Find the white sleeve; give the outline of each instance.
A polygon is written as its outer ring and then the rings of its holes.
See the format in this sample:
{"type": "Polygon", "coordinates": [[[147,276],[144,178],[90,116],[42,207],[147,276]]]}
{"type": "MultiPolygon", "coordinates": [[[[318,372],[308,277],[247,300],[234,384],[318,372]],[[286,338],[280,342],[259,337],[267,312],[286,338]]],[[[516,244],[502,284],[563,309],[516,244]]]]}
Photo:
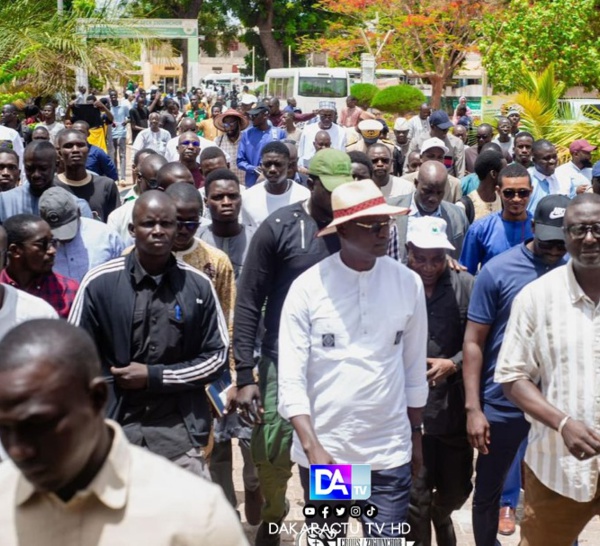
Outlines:
{"type": "Polygon", "coordinates": [[[428,335],[426,301],[422,282],[415,278],[413,282],[416,293],[413,314],[408,320],[404,331],[403,358],[405,378],[405,392],[408,407],[417,408],[425,406],[428,395],[428,387],[426,375],[427,369],[427,339],[428,335]]]}
{"type": "Polygon", "coordinates": [[[311,326],[308,295],[299,283],[295,280],[289,291],[282,310],[279,333],[278,386],[278,394],[279,398],[278,411],[283,418],[288,419],[298,415],[310,415],[310,402],[307,391],[307,369],[310,352],[311,326]]]}

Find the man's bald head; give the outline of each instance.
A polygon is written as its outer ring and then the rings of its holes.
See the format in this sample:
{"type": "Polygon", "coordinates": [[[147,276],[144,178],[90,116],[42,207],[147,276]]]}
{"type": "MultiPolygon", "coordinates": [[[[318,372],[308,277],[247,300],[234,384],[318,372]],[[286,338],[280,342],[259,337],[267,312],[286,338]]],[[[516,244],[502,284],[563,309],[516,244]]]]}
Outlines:
{"type": "Polygon", "coordinates": [[[172,199],[162,191],[154,190],[145,191],[136,201],[132,213],[132,219],[134,226],[139,221],[139,217],[146,212],[147,209],[159,209],[172,214],[173,219],[176,220],[176,210],[175,205],[172,199]]]}
{"type": "Polygon", "coordinates": [[[422,213],[431,214],[437,210],[443,198],[445,192],[448,176],[446,167],[441,163],[437,161],[425,161],[420,167],[415,182],[416,187],[415,196],[415,200],[422,213]]]}
{"type": "Polygon", "coordinates": [[[139,174],[138,179],[138,183],[141,193],[158,188],[157,179],[157,172],[168,162],[164,156],[157,154],[152,154],[142,159],[137,169],[139,174]]]}
{"type": "Polygon", "coordinates": [[[197,128],[195,120],[191,118],[185,118],[180,122],[179,129],[179,134],[182,134],[189,131],[196,133],[197,128]]]}
{"type": "Polygon", "coordinates": [[[0,374],[6,371],[25,366],[34,366],[49,365],[53,367],[71,383],[73,388],[86,388],[93,379],[101,375],[100,359],[93,341],[87,332],[64,321],[48,319],[40,319],[25,322],[12,329],[0,342],[0,374]]]}
{"type": "Polygon", "coordinates": [[[24,155],[24,159],[36,157],[41,157],[53,159],[55,162],[57,158],[57,152],[55,146],[50,142],[46,140],[34,140],[25,148],[24,155]]]}
{"type": "Polygon", "coordinates": [[[194,186],[194,181],[193,176],[189,169],[186,166],[179,162],[171,162],[162,166],[158,172],[156,178],[157,178],[158,188],[165,190],[170,186],[176,183],[183,182],[194,186]]]}
{"type": "Polygon", "coordinates": [[[78,131],[85,135],[86,139],[89,138],[90,126],[86,121],[82,120],[78,120],[73,123],[72,128],[77,131],[78,131]]]}
{"type": "Polygon", "coordinates": [[[101,376],[100,362],[94,343],[86,331],[61,320],[42,319],[25,322],[11,330],[0,342],[0,420],[0,438],[7,453],[26,479],[39,491],[54,492],[65,501],[84,486],[79,482],[86,471],[94,476],[110,450],[110,437],[104,419],[104,410],[108,397],[108,386],[101,376]]]}

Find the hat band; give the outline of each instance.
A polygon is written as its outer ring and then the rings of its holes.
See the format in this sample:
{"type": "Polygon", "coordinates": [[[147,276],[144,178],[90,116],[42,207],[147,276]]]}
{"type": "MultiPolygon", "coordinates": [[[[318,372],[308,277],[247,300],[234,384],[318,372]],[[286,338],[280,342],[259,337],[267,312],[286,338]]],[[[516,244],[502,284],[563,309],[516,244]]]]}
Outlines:
{"type": "Polygon", "coordinates": [[[337,219],[357,213],[369,208],[371,208],[378,205],[382,205],[386,204],[385,198],[382,196],[369,200],[348,208],[335,210],[334,213],[334,219],[337,219]]]}

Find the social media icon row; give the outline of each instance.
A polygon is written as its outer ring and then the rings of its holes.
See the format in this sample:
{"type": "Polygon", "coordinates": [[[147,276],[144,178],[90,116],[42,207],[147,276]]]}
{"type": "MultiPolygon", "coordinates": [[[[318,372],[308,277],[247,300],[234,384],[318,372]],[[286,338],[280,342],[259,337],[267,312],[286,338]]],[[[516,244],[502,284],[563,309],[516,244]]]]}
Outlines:
{"type": "Polygon", "coordinates": [[[308,504],[303,507],[303,513],[305,518],[310,519],[316,517],[317,513],[321,518],[326,519],[331,517],[344,518],[348,515],[354,518],[360,518],[363,514],[367,517],[372,519],[378,515],[378,511],[377,507],[371,504],[365,504],[364,509],[360,506],[355,504],[349,507],[345,505],[337,505],[333,507],[327,504],[322,504],[318,506],[308,504]]]}

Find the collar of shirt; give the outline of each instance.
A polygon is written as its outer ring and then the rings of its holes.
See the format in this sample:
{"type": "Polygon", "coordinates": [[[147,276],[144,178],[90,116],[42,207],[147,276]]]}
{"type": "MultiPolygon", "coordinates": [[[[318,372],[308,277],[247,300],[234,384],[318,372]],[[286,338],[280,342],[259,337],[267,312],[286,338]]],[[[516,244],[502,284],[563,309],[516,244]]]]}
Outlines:
{"type": "MultiPolygon", "coordinates": [[[[421,217],[423,216],[419,210],[416,204],[415,197],[416,192],[413,192],[410,205],[410,210],[408,216],[417,217],[421,217]]],[[[438,217],[442,217],[441,212],[441,205],[429,216],[438,217]]]]}
{"type": "Polygon", "coordinates": [[[172,250],[173,253],[177,259],[183,259],[183,257],[196,251],[196,250],[200,244],[200,239],[194,236],[192,244],[189,249],[178,251],[172,250]]]}
{"type": "MultiPolygon", "coordinates": [[[[118,510],[124,508],[127,501],[130,478],[130,460],[131,456],[128,448],[128,444],[120,427],[106,419],[106,424],[111,430],[113,434],[112,445],[107,458],[98,473],[86,489],[80,491],[64,505],[93,494],[106,506],[111,509],[118,510]]],[[[15,497],[15,504],[20,507],[36,494],[50,496],[62,503],[53,493],[37,493],[33,485],[20,474],[15,497]]]]}
{"type": "Polygon", "coordinates": [[[570,298],[573,304],[574,304],[582,300],[587,303],[592,304],[595,308],[595,305],[589,297],[583,290],[577,281],[574,273],[573,266],[573,260],[569,260],[566,266],[567,270],[567,288],[569,292],[570,298]]]}
{"type": "Polygon", "coordinates": [[[533,166],[528,169],[530,174],[537,180],[540,182],[548,181],[547,182],[550,186],[553,182],[558,184],[555,174],[547,176],[542,173],[534,166],[533,166]]]}
{"type": "MultiPolygon", "coordinates": [[[[26,291],[28,287],[23,287],[19,285],[16,281],[11,278],[6,269],[5,269],[0,272],[0,282],[10,285],[18,289],[26,291]]],[[[37,277],[30,283],[30,287],[34,287],[36,290],[40,289],[45,280],[46,275],[42,275],[37,277]]]]}
{"type": "MultiPolygon", "coordinates": [[[[147,272],[145,270],[139,262],[135,253],[135,248],[131,252],[130,260],[128,265],[130,273],[132,277],[134,285],[137,287],[146,279],[151,279],[154,284],[157,284],[153,277],[147,272]]],[[[173,276],[177,269],[175,257],[171,255],[162,275],[161,284],[166,278],[171,283],[173,280],[173,276]]]]}
{"type": "Polygon", "coordinates": [[[444,271],[440,277],[437,282],[434,290],[431,297],[426,298],[429,303],[438,298],[444,294],[448,287],[452,287],[452,285],[450,269],[447,267],[444,271]]]}

